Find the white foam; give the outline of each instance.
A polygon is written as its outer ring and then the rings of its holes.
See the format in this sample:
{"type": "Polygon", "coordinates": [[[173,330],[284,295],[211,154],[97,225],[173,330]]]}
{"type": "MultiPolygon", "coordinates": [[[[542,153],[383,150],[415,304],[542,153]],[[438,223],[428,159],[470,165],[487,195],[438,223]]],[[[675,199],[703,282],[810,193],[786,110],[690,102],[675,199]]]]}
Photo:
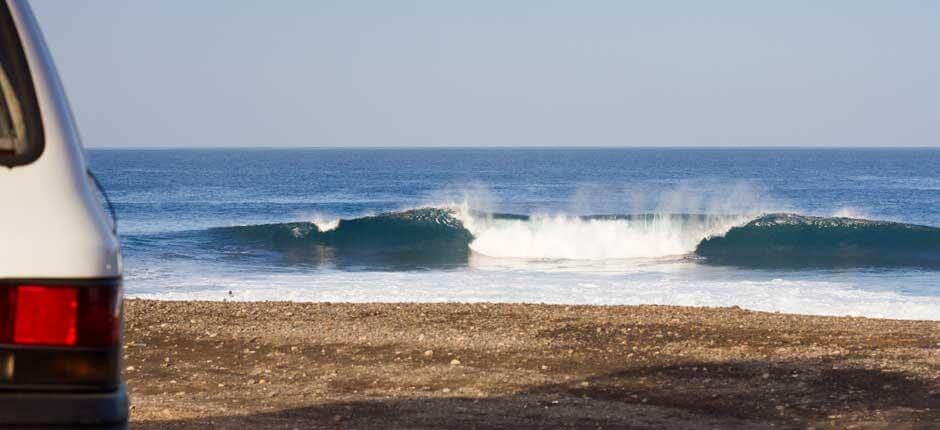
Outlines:
{"type": "MultiPolygon", "coordinates": [[[[741,278],[741,274],[718,268],[706,268],[682,261],[637,266],[613,267],[606,271],[584,271],[576,265],[569,269],[536,271],[476,264],[464,270],[421,272],[347,272],[330,270],[290,274],[266,274],[236,273],[174,278],[171,271],[155,277],[148,273],[129,274],[126,283],[128,297],[167,300],[206,300],[336,302],[491,302],[612,305],[652,304],[721,307],[735,305],[751,310],[821,315],[844,315],[904,319],[940,320],[940,297],[900,293],[896,285],[890,285],[892,274],[870,277],[849,275],[830,280],[786,278],[763,275],[741,278]],[[871,290],[870,285],[884,284],[881,290],[871,290]]],[[[901,281],[905,286],[932,285],[931,274],[913,274],[901,281]]]]}
{"type": "MultiPolygon", "coordinates": [[[[736,225],[741,225],[772,208],[780,208],[781,204],[770,199],[747,183],[717,184],[679,184],[675,189],[653,195],[630,192],[627,200],[634,201],[628,214],[652,213],[660,215],[650,218],[616,219],[588,219],[574,215],[533,215],[528,220],[497,218],[481,215],[495,210],[488,188],[479,185],[442,194],[436,202],[449,201],[443,204],[428,204],[427,207],[444,207],[452,209],[475,238],[469,247],[476,253],[496,258],[592,260],[658,258],[690,254],[702,239],[723,234],[736,225]],[[681,218],[669,214],[722,214],[704,219],[696,217],[681,218]]],[[[574,198],[580,208],[568,213],[598,213],[585,206],[584,198],[574,198]]]]}
{"type": "Polygon", "coordinates": [[[320,232],[325,232],[335,230],[339,226],[340,220],[339,218],[323,218],[316,216],[310,221],[315,225],[316,225],[320,232]]]}
{"type": "Polygon", "coordinates": [[[850,207],[843,207],[832,213],[832,217],[837,217],[857,219],[866,219],[870,216],[867,213],[856,208],[850,207]]]}
{"type": "Polygon", "coordinates": [[[751,217],[711,217],[707,219],[685,219],[666,215],[639,219],[587,219],[565,215],[547,216],[534,216],[527,220],[513,220],[475,217],[465,212],[460,215],[464,224],[475,237],[470,247],[474,252],[491,257],[506,258],[591,260],[646,258],[657,258],[690,254],[702,239],[724,233],[733,226],[745,223],[751,217]]]}

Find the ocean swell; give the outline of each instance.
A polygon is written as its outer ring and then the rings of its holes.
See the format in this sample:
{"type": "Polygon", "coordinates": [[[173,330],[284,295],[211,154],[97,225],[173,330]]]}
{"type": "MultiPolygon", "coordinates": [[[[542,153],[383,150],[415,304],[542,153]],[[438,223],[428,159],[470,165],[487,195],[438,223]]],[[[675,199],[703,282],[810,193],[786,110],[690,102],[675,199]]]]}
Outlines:
{"type": "Polygon", "coordinates": [[[694,250],[697,255],[705,258],[709,263],[759,267],[926,267],[940,267],[940,228],[892,222],[836,217],[817,217],[792,214],[769,214],[757,218],[742,226],[732,228],[725,234],[704,239],[694,250]]]}
{"type": "Polygon", "coordinates": [[[208,231],[215,241],[228,245],[233,244],[277,252],[291,264],[330,264],[340,267],[418,268],[466,265],[472,253],[499,259],[558,260],[618,260],[672,258],[690,258],[708,264],[760,267],[844,267],[885,266],[940,267],[940,228],[861,219],[812,217],[793,214],[770,214],[757,217],[725,215],[665,214],[575,216],[561,215],[534,216],[484,213],[448,208],[420,208],[329,222],[316,221],[215,228],[208,231]]]}
{"type": "Polygon", "coordinates": [[[329,264],[345,267],[411,267],[418,268],[428,265],[452,265],[466,263],[469,255],[468,245],[472,239],[471,235],[453,215],[453,211],[445,209],[425,208],[363,217],[335,222],[302,222],[226,227],[210,229],[210,234],[215,238],[222,241],[234,240],[244,244],[280,252],[292,263],[329,264]]]}

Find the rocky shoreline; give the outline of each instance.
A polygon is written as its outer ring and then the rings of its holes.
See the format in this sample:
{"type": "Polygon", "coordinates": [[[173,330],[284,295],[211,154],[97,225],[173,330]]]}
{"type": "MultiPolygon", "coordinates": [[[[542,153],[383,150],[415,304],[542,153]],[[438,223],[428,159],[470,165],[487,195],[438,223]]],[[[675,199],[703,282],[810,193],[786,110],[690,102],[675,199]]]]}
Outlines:
{"type": "Polygon", "coordinates": [[[567,306],[528,304],[372,304],[260,302],[177,302],[126,300],[124,373],[132,398],[132,422],[135,429],[226,428],[546,428],[940,428],[940,321],[905,321],[761,313],[732,308],[699,308],[660,306],[567,306]]]}

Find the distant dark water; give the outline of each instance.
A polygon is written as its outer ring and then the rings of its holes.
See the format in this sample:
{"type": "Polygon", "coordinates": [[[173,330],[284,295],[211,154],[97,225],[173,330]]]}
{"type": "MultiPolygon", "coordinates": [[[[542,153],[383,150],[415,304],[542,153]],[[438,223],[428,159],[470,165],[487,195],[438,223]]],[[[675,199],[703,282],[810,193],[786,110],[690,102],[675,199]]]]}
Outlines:
{"type": "Polygon", "coordinates": [[[940,320],[938,276],[940,211],[940,150],[664,149],[473,149],[342,150],[90,150],[91,163],[110,194],[120,218],[129,293],[145,296],[210,298],[232,289],[244,299],[276,298],[278,294],[259,290],[276,284],[280,295],[298,300],[486,300],[611,303],[648,302],[713,305],[738,304],[763,309],[926,318],[935,313],[940,320]],[[880,310],[879,304],[907,304],[910,309],[880,310]],[[845,218],[892,221],[889,223],[857,222],[845,218]]]}

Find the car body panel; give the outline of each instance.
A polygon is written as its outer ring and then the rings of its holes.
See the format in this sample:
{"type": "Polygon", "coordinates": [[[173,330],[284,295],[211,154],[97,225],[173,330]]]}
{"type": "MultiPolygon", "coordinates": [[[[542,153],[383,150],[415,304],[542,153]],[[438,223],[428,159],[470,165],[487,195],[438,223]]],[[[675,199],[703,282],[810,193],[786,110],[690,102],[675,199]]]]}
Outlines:
{"type": "Polygon", "coordinates": [[[0,167],[0,194],[5,200],[0,207],[0,278],[105,278],[121,276],[119,244],[111,222],[99,201],[93,183],[86,170],[86,162],[75,122],[68,105],[65,93],[34,17],[25,0],[6,0],[18,30],[29,66],[41,115],[46,146],[38,159],[28,164],[11,167],[0,167]]]}
{"type": "MultiPolygon", "coordinates": [[[[0,7],[6,4],[28,66],[42,127],[42,153],[19,164],[0,165],[0,277],[0,286],[8,289],[39,288],[99,289],[113,285],[114,311],[117,324],[121,324],[121,265],[119,244],[115,228],[98,197],[93,177],[89,173],[77,128],[56,70],[37,23],[25,0],[0,0],[0,7]]],[[[40,426],[44,428],[127,428],[128,396],[120,377],[121,345],[119,336],[99,346],[18,343],[13,337],[0,344],[0,427],[40,426]]],[[[14,309],[8,315],[21,316],[14,309]]],[[[17,96],[24,98],[31,95],[24,93],[17,96]]]]}
{"type": "Polygon", "coordinates": [[[77,425],[106,425],[110,428],[115,425],[121,428],[127,419],[128,399],[126,387],[122,385],[116,390],[108,392],[72,392],[12,393],[0,391],[0,415],[4,420],[0,422],[0,427],[11,424],[22,425],[42,425],[44,429],[49,425],[61,426],[65,428],[77,425]]]}

